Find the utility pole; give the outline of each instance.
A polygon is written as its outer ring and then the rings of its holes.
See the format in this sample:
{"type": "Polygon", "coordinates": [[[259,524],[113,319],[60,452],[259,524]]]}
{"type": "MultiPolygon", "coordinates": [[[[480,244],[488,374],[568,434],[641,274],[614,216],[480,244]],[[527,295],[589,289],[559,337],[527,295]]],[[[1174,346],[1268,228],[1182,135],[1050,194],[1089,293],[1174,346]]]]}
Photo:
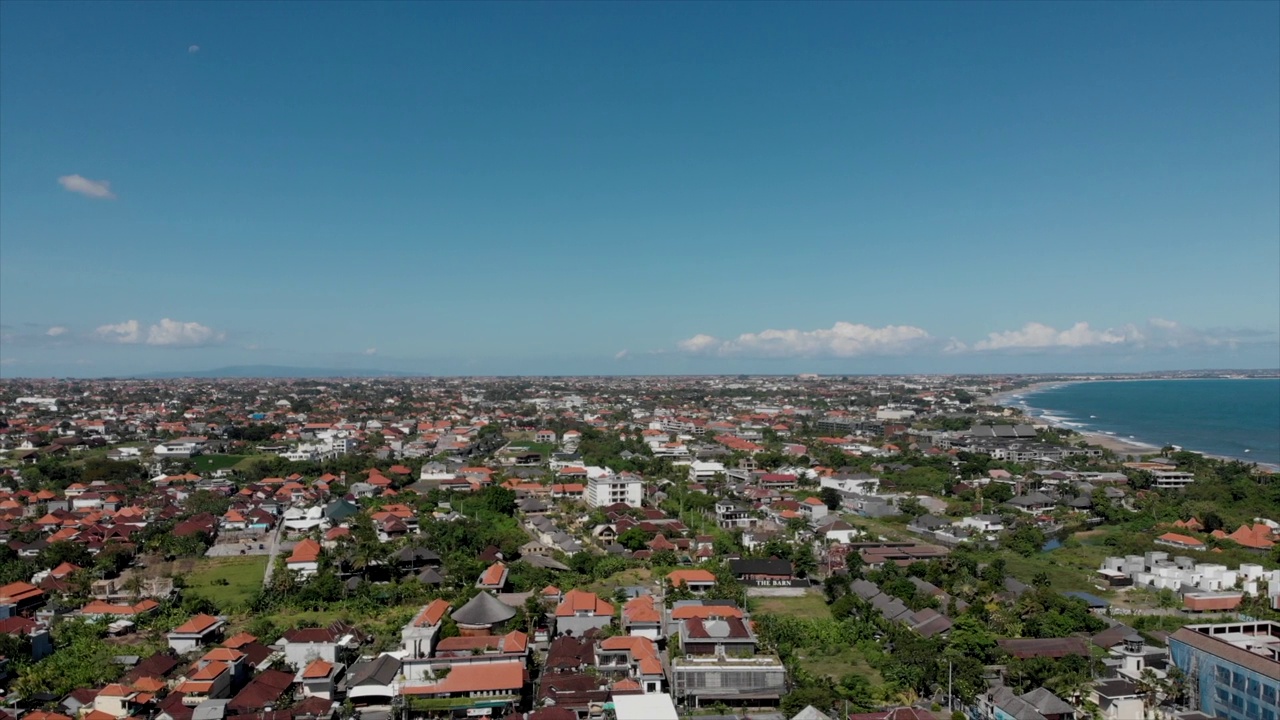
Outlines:
{"type": "Polygon", "coordinates": [[[952,661],[948,659],[948,708],[949,712],[954,712],[953,699],[952,681],[953,673],[952,675],[953,666],[952,661]]]}

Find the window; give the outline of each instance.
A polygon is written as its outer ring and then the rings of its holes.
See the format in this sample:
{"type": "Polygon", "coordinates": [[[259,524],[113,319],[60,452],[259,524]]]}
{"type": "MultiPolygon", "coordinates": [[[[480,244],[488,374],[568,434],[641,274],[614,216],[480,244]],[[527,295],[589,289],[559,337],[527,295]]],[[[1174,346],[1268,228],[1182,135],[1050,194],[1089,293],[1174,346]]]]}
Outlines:
{"type": "Polygon", "coordinates": [[[1248,678],[1247,683],[1247,693],[1250,697],[1257,698],[1260,696],[1261,689],[1260,682],[1254,678],[1248,678]]]}
{"type": "Polygon", "coordinates": [[[1276,704],[1277,698],[1277,689],[1275,685],[1267,684],[1262,687],[1261,696],[1264,702],[1264,703],[1273,705],[1276,704]]]}
{"type": "Polygon", "coordinates": [[[1239,672],[1232,672],[1232,688],[1238,690],[1243,690],[1245,685],[1245,679],[1243,674],[1239,672]]]}
{"type": "Polygon", "coordinates": [[[1218,666],[1215,671],[1218,682],[1224,685],[1228,685],[1230,682],[1230,672],[1226,667],[1218,666]]]}

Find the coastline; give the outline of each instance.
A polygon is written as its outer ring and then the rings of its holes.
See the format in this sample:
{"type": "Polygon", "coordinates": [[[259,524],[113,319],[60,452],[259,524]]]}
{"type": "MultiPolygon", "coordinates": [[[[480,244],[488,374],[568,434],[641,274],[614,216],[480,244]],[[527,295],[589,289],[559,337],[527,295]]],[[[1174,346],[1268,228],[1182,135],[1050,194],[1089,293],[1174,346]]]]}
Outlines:
{"type": "MultiPolygon", "coordinates": [[[[1029,403],[1030,396],[1048,389],[1089,382],[1115,382],[1111,379],[1087,380],[1081,379],[1033,383],[1025,387],[993,394],[986,399],[991,404],[1016,410],[1034,423],[1077,432],[1087,443],[1110,450],[1122,456],[1137,456],[1159,454],[1161,447],[1135,438],[1126,438],[1103,432],[1072,427],[1072,423],[1059,422],[1043,409],[1029,403]],[[1016,403],[1008,402],[1014,398],[1018,399],[1016,403]]],[[[1240,461],[1274,472],[1280,472],[1280,465],[1259,461],[1246,457],[1214,454],[1179,445],[1181,449],[1199,454],[1205,457],[1226,461],[1240,461]]]]}

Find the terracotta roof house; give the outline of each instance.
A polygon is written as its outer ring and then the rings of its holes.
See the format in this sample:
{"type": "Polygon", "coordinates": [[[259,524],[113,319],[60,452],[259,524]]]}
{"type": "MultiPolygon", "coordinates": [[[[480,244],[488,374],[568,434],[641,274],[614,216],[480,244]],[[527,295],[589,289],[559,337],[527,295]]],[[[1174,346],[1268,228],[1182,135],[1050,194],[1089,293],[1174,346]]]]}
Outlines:
{"type": "Polygon", "coordinates": [[[1241,525],[1237,530],[1225,537],[1248,549],[1263,550],[1269,549],[1276,544],[1276,539],[1271,529],[1262,523],[1258,523],[1251,527],[1247,523],[1241,525]]]}
{"type": "Polygon", "coordinates": [[[662,637],[662,617],[652,595],[642,595],[628,601],[622,608],[622,629],[629,635],[648,638],[652,640],[656,640],[662,637]]]}
{"type": "Polygon", "coordinates": [[[320,659],[316,659],[300,670],[295,678],[295,682],[299,684],[305,697],[317,697],[329,700],[334,699],[337,678],[343,669],[341,665],[336,665],[320,659]]]}
{"type": "Polygon", "coordinates": [[[141,615],[152,611],[158,608],[160,604],[148,597],[132,605],[118,604],[113,604],[98,600],[92,601],[79,610],[80,615],[88,617],[125,618],[141,615]]]}
{"type": "Polygon", "coordinates": [[[1205,543],[1199,539],[1189,536],[1170,532],[1157,537],[1154,542],[1158,544],[1187,549],[1202,550],[1205,548],[1205,543]]]}
{"type": "Polygon", "coordinates": [[[423,607],[413,619],[401,629],[402,648],[405,653],[406,660],[428,657],[432,651],[435,638],[439,630],[441,622],[448,611],[450,606],[449,602],[442,599],[435,599],[423,607]]]}
{"type": "Polygon", "coordinates": [[[319,557],[322,551],[321,545],[316,541],[310,538],[305,538],[294,547],[292,553],[286,561],[286,565],[289,570],[297,572],[304,577],[312,575],[317,571],[319,557]]]}
{"type": "Polygon", "coordinates": [[[716,580],[714,575],[709,571],[702,569],[674,570],[666,576],[673,587],[685,587],[696,595],[711,589],[715,584],[716,580]]]}
{"type": "Polygon", "coordinates": [[[503,635],[471,636],[462,636],[447,638],[440,641],[436,649],[436,658],[458,657],[468,658],[480,655],[503,655],[522,656],[528,653],[528,635],[517,630],[503,635]]]}
{"type": "Polygon", "coordinates": [[[560,634],[571,634],[580,636],[592,629],[601,629],[608,626],[613,620],[614,606],[601,599],[595,594],[584,590],[575,589],[567,592],[555,609],[556,632],[560,634]]]}
{"type": "Polygon", "coordinates": [[[501,591],[506,584],[509,573],[508,568],[500,561],[489,566],[480,576],[476,582],[476,587],[483,589],[481,590],[501,591]]]}
{"type": "Polygon", "coordinates": [[[45,593],[37,587],[26,582],[17,581],[0,587],[0,607],[9,607],[7,615],[30,615],[45,603],[45,593]]]}
{"type": "Polygon", "coordinates": [[[167,635],[169,647],[176,653],[183,654],[194,651],[205,645],[217,642],[225,624],[220,618],[204,614],[198,614],[186,622],[180,625],[167,635]]]}
{"type": "Polygon", "coordinates": [[[621,670],[640,683],[644,692],[661,692],[665,679],[663,666],[656,645],[649,638],[630,636],[616,636],[604,639],[600,642],[596,656],[596,665],[599,670],[607,673],[621,670]]]}
{"type": "Polygon", "coordinates": [[[513,704],[517,701],[527,680],[527,672],[523,661],[489,663],[478,665],[457,665],[446,676],[433,684],[406,685],[403,689],[404,695],[425,698],[484,698],[486,706],[501,699],[507,699],[513,704]]]}

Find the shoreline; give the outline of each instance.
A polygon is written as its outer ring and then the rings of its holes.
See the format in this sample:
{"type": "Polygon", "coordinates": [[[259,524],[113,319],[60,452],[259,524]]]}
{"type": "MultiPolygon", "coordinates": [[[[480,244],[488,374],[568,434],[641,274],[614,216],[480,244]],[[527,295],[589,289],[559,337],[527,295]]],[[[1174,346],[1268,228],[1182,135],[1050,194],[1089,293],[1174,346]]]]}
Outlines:
{"type": "MultiPolygon", "coordinates": [[[[1138,457],[1145,455],[1158,455],[1162,447],[1135,438],[1127,438],[1099,431],[1073,427],[1041,415],[1034,415],[1033,411],[1043,413],[1047,411],[1030,403],[1028,397],[1048,389],[1083,383],[1121,381],[1114,379],[1082,380],[1070,380],[1039,382],[1017,389],[1005,391],[988,396],[986,401],[991,404],[1015,410],[1034,423],[1078,433],[1088,444],[1111,450],[1118,455],[1138,457]],[[1021,404],[1010,403],[1009,400],[1016,397],[1021,404]]],[[[1205,457],[1225,461],[1239,461],[1272,472],[1280,472],[1280,464],[1262,462],[1247,457],[1233,456],[1210,453],[1179,445],[1182,450],[1196,453],[1205,457]]],[[[1153,377],[1149,380],[1166,380],[1153,377]]]]}

